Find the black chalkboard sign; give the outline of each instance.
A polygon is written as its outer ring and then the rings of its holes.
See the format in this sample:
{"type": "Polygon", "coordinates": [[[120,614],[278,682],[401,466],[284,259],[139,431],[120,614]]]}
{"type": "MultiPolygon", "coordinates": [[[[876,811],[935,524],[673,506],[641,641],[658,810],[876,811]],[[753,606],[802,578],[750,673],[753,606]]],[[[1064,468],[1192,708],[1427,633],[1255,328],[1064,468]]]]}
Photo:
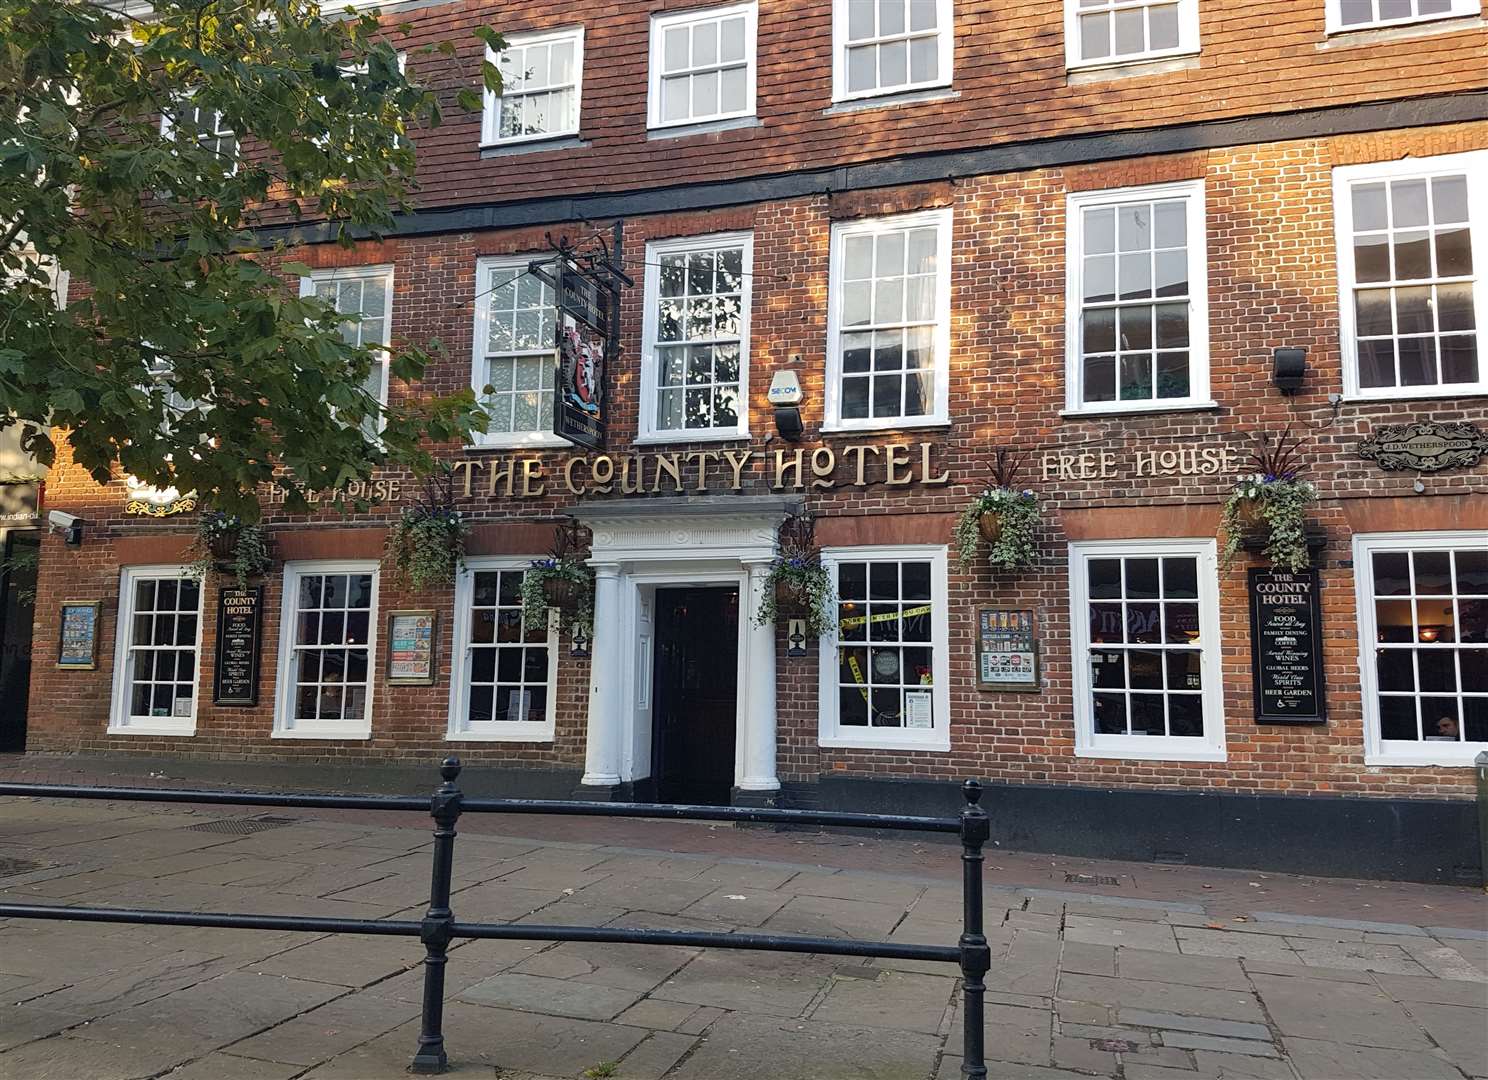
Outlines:
{"type": "Polygon", "coordinates": [[[219,705],[257,705],[258,695],[263,590],[261,586],[247,589],[223,588],[219,592],[213,702],[219,705]]]}
{"type": "Polygon", "coordinates": [[[1296,573],[1251,568],[1248,583],[1250,610],[1254,702],[1257,723],[1310,724],[1325,722],[1324,686],[1319,579],[1315,570],[1296,573]]]}

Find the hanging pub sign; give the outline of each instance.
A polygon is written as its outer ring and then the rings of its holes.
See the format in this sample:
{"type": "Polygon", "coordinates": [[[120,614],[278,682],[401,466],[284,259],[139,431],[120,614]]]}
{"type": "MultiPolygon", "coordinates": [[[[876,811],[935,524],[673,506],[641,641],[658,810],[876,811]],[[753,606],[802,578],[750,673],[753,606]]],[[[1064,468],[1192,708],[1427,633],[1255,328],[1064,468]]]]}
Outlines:
{"type": "Polygon", "coordinates": [[[604,449],[606,426],[606,370],[609,357],[609,297],[606,291],[565,261],[558,262],[557,361],[554,430],[558,436],[576,445],[596,450],[604,449]]]}
{"type": "Polygon", "coordinates": [[[1295,724],[1319,724],[1325,722],[1322,626],[1318,574],[1314,569],[1297,573],[1252,568],[1248,575],[1255,716],[1258,723],[1295,724]]]}
{"type": "Polygon", "coordinates": [[[217,624],[217,643],[214,666],[213,703],[217,705],[257,705],[258,698],[263,587],[247,588],[222,588],[219,593],[217,624]]]}
{"type": "Polygon", "coordinates": [[[981,609],[978,614],[978,684],[981,689],[1004,691],[1038,692],[1040,688],[1038,674],[1038,655],[1033,611],[1013,609],[981,609]]]}

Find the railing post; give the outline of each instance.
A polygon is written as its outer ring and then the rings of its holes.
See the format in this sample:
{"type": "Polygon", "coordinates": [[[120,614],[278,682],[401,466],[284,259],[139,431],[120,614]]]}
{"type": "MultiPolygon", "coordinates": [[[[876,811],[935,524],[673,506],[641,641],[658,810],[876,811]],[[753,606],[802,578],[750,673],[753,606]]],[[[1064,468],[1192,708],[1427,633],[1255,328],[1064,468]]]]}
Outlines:
{"type": "Polygon", "coordinates": [[[448,947],[452,938],[453,915],[450,905],[455,826],[461,812],[462,793],[454,782],[462,769],[458,757],[448,757],[441,765],[440,772],[443,782],[431,799],[431,811],[435,824],[430,905],[421,925],[420,938],[426,948],[421,1026],[417,1050],[409,1069],[414,1074],[441,1074],[449,1067],[442,1031],[445,977],[448,947]]]}
{"type": "Polygon", "coordinates": [[[963,932],[959,940],[960,964],[963,976],[963,1011],[964,1033],[962,1077],[983,1080],[988,1076],[985,1060],[984,1000],[986,988],[985,977],[990,968],[990,949],[984,932],[983,913],[983,847],[990,836],[990,818],[979,805],[984,789],[978,780],[967,780],[962,787],[966,805],[960,816],[963,872],[963,932]]]}

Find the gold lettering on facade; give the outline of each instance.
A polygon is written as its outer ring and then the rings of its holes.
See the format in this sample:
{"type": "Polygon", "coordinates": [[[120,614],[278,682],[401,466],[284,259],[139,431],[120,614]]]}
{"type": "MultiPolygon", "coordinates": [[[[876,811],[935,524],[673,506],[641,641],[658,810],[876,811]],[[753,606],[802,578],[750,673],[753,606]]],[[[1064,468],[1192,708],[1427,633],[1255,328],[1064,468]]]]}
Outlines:
{"type": "Polygon", "coordinates": [[[496,460],[487,463],[488,482],[486,492],[487,496],[496,496],[498,483],[504,480],[505,484],[505,494],[509,499],[513,494],[513,474],[511,460],[503,458],[499,460],[499,468],[496,460]]]}
{"type": "Polygon", "coordinates": [[[1234,476],[1242,469],[1243,458],[1236,450],[1224,445],[1142,448],[1132,451],[1123,471],[1123,464],[1116,451],[1051,451],[1042,455],[1040,466],[1044,481],[1065,482],[1101,479],[1134,478],[1234,476]]]}
{"type": "Polygon", "coordinates": [[[932,444],[928,442],[920,443],[921,451],[921,460],[920,481],[923,485],[930,486],[950,484],[950,474],[948,469],[943,471],[938,477],[932,475],[932,467],[931,456],[932,444]]]}
{"type": "Polygon", "coordinates": [[[522,480],[521,493],[524,498],[542,496],[545,489],[542,479],[543,473],[542,463],[540,459],[528,458],[522,460],[521,465],[522,480]]]}
{"type": "Polygon", "coordinates": [[[793,452],[793,457],[787,462],[788,451],[776,450],[774,456],[774,478],[771,485],[774,490],[780,490],[787,487],[793,490],[801,490],[804,450],[798,449],[793,452]],[[793,480],[787,484],[785,477],[787,473],[793,474],[793,480]]]}
{"type": "Polygon", "coordinates": [[[901,475],[895,470],[909,466],[910,452],[908,445],[892,444],[885,447],[885,485],[895,486],[906,485],[912,481],[912,475],[907,471],[901,475]]]}
{"type": "Polygon", "coordinates": [[[615,471],[614,460],[608,455],[600,455],[594,459],[591,465],[591,477],[594,484],[594,492],[602,494],[609,494],[613,489],[613,483],[615,471]]]}
{"type": "Polygon", "coordinates": [[[679,456],[675,453],[655,455],[655,471],[652,492],[660,492],[663,474],[670,476],[673,483],[673,490],[679,493],[682,489],[682,482],[680,469],[679,456]]]}
{"type": "Polygon", "coordinates": [[[641,462],[633,455],[627,455],[621,460],[619,486],[619,493],[624,494],[637,494],[644,492],[644,479],[642,473],[641,462]]]}
{"type": "Polygon", "coordinates": [[[472,459],[455,462],[452,469],[453,473],[458,474],[460,470],[464,470],[462,490],[464,497],[470,498],[472,489],[472,473],[475,467],[479,466],[481,462],[472,459]]]}
{"type": "Polygon", "coordinates": [[[573,474],[575,468],[578,464],[586,463],[587,459],[578,457],[571,457],[564,463],[563,476],[566,492],[577,496],[582,495],[588,490],[582,483],[576,485],[573,474]]]}
{"type": "Polygon", "coordinates": [[[813,476],[811,484],[812,489],[835,487],[834,475],[837,465],[835,452],[829,447],[822,446],[813,450],[811,457],[811,469],[813,476]]]}
{"type": "Polygon", "coordinates": [[[719,458],[719,453],[715,451],[695,451],[686,455],[687,460],[696,466],[697,472],[697,481],[694,491],[703,492],[707,490],[708,463],[709,459],[716,462],[719,458]]]}
{"type": "Polygon", "coordinates": [[[734,451],[724,451],[724,456],[731,469],[731,491],[738,492],[742,490],[742,471],[755,459],[755,452],[747,451],[738,452],[734,451]]]}
{"type": "Polygon", "coordinates": [[[858,445],[850,445],[844,448],[844,453],[848,455],[856,455],[857,460],[854,484],[860,486],[866,486],[865,469],[865,458],[870,453],[877,457],[882,452],[880,447],[869,444],[860,444],[858,445]]]}

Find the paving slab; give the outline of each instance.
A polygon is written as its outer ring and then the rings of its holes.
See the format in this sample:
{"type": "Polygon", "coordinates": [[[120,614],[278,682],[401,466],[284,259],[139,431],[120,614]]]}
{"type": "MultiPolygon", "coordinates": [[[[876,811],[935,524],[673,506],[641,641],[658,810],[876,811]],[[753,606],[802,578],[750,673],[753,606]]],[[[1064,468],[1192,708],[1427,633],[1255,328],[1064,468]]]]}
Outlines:
{"type": "MultiPolygon", "coordinates": [[[[1037,1065],[1048,1065],[1052,1035],[1052,1016],[1047,1009],[989,1004],[984,1009],[985,1054],[989,1061],[1008,1062],[1037,1065]]],[[[964,1017],[958,1004],[956,1015],[945,1041],[946,1049],[957,1053],[964,1045],[964,1017]]]]}
{"type": "Polygon", "coordinates": [[[678,1030],[685,1021],[698,1011],[699,1007],[684,1003],[667,1002],[648,998],[638,1002],[615,1019],[617,1023],[657,1030],[678,1030]]]}
{"type": "MultiPolygon", "coordinates": [[[[1230,1038],[1269,1041],[1272,1033],[1265,1024],[1241,1022],[1223,1019],[1190,1016],[1137,1009],[1119,1008],[1117,1014],[1119,1023],[1126,1026],[1208,1034],[1230,1038]]],[[[1177,1045],[1165,1039],[1167,1045],[1177,1045]]]]}
{"type": "Polygon", "coordinates": [[[994,956],[993,965],[986,978],[988,990],[1029,995],[1052,995],[1058,975],[1058,960],[1062,945],[1057,935],[1034,931],[1015,931],[1007,952],[1000,960],[994,956]]]}
{"type": "Polygon", "coordinates": [[[1163,1031],[1161,1035],[1163,1045],[1180,1049],[1205,1050],[1233,1054],[1272,1058],[1280,1057],[1280,1053],[1271,1042],[1255,1041],[1183,1032],[1163,1031]]]}
{"type": "Polygon", "coordinates": [[[1380,974],[1373,979],[1390,997],[1403,1002],[1421,1002],[1467,1006],[1488,1011],[1488,984],[1472,981],[1455,981],[1429,977],[1421,977],[1380,974]]]}
{"type": "Polygon", "coordinates": [[[0,1055],[0,1078],[6,1080],[143,1080],[195,1056],[188,1048],[167,1046],[159,1044],[147,1047],[114,1045],[103,1041],[64,1035],[27,1043],[0,1055]]]}
{"type": "Polygon", "coordinates": [[[89,1016],[40,1007],[7,1004],[0,1006],[0,1051],[4,1051],[31,1041],[51,1036],[87,1021],[89,1016]]]}
{"type": "Polygon", "coordinates": [[[1192,1053],[1201,1076],[1213,1076],[1221,1080],[1295,1080],[1294,1074],[1288,1062],[1280,1058],[1243,1055],[1200,1049],[1192,1053]]]}
{"type": "Polygon", "coordinates": [[[1208,956],[1176,955],[1169,953],[1123,948],[1117,954],[1118,972],[1121,977],[1139,980],[1232,990],[1249,990],[1249,980],[1239,961],[1233,958],[1208,956]]]}
{"type": "Polygon", "coordinates": [[[482,981],[460,993],[461,999],[471,1003],[564,1017],[594,1020],[611,1020],[626,1010],[643,996],[643,991],[510,972],[506,972],[482,981]]]}
{"type": "Polygon", "coordinates": [[[953,978],[883,970],[874,980],[835,978],[825,997],[811,1013],[811,1020],[851,1026],[871,1026],[876,1028],[937,1033],[941,1028],[958,981],[953,978]]]}
{"type": "Polygon", "coordinates": [[[716,888],[682,910],[682,915],[721,920],[740,926],[759,926],[774,915],[794,898],[795,894],[770,889],[754,888],[735,884],[724,887],[716,888]]]}
{"type": "Polygon", "coordinates": [[[616,1075],[624,1080],[661,1080],[699,1041],[697,1037],[665,1031],[653,1033],[631,1051],[621,1060],[619,1069],[616,1075]]]}
{"type": "Polygon", "coordinates": [[[1430,1044],[1402,1008],[1376,988],[1353,984],[1256,974],[1252,979],[1275,1027],[1286,1036],[1345,1042],[1359,1045],[1414,1050],[1429,1050],[1430,1044]]]}
{"type": "Polygon", "coordinates": [[[667,1080],[772,1080],[809,1075],[815,1080],[906,1080],[930,1075],[940,1043],[935,1036],[902,1031],[887,1031],[798,1020],[781,1020],[755,1016],[735,1015],[722,1019],[711,1029],[705,1042],[670,1075],[667,1080]],[[810,1074],[802,1074],[802,1065],[808,1063],[810,1074]]]}
{"type": "Polygon", "coordinates": [[[224,1053],[213,1053],[195,1061],[178,1067],[165,1075],[165,1080],[289,1080],[304,1070],[298,1065],[257,1060],[224,1053]]]}
{"type": "Polygon", "coordinates": [[[366,986],[409,969],[421,963],[426,951],[416,939],[385,937],[351,937],[333,935],[278,953],[267,959],[249,965],[249,970],[268,975],[282,975],[354,988],[366,986]]]}
{"type": "Polygon", "coordinates": [[[1285,1038],[1283,1043],[1288,1059],[1301,1080],[1462,1080],[1462,1073],[1439,1051],[1433,1049],[1407,1050],[1346,1044],[1337,1042],[1299,1038],[1285,1038]]]}
{"type": "Polygon", "coordinates": [[[1285,938],[1268,934],[1240,932],[1191,927],[1175,927],[1174,931],[1181,953],[1196,955],[1233,957],[1272,962],[1300,963],[1298,955],[1285,938]]]}
{"type": "Polygon", "coordinates": [[[358,996],[342,998],[299,1015],[249,1038],[229,1045],[226,1052],[243,1057],[306,1066],[317,1064],[395,1028],[420,1015],[419,1007],[410,1003],[358,996]]]}
{"type": "Polygon", "coordinates": [[[1058,994],[1060,999],[1192,1016],[1202,1016],[1262,1023],[1266,1021],[1253,994],[1246,992],[1125,979],[1069,974],[1060,978],[1058,994]]]}
{"type": "Polygon", "coordinates": [[[781,1017],[799,1017],[830,981],[836,960],[791,954],[737,953],[711,951],[702,953],[651,993],[652,998],[781,1017]]]}
{"type": "Polygon", "coordinates": [[[1317,966],[1410,975],[1424,975],[1427,971],[1400,946],[1371,944],[1363,942],[1318,942],[1292,938],[1290,942],[1304,966],[1317,966]]]}
{"type": "Polygon", "coordinates": [[[1151,951],[1175,953],[1179,951],[1173,928],[1164,923],[1093,917],[1085,915],[1067,915],[1064,922],[1064,940],[1092,944],[1138,948],[1151,951]]]}
{"type": "Polygon", "coordinates": [[[1467,1074],[1474,1077],[1488,1077],[1488,1027],[1480,1010],[1451,1005],[1414,1003],[1409,1006],[1409,1012],[1424,1028],[1433,1041],[1467,1074]]]}

